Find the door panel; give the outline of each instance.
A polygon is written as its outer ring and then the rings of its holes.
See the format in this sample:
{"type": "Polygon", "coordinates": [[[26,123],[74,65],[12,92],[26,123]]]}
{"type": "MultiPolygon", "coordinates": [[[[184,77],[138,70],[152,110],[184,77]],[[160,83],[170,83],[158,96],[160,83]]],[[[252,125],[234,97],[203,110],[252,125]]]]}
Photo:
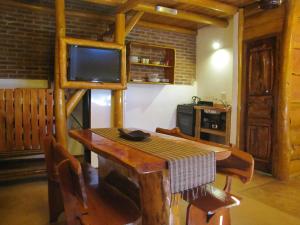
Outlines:
{"type": "Polygon", "coordinates": [[[249,87],[248,88],[248,93],[250,96],[255,95],[264,95],[271,94],[273,87],[274,64],[274,51],[271,47],[264,43],[264,44],[255,47],[250,50],[249,61],[249,70],[248,83],[249,87]]]}
{"type": "Polygon", "coordinates": [[[273,100],[272,96],[258,96],[252,97],[254,96],[249,96],[248,99],[248,117],[252,119],[266,119],[270,120],[272,119],[273,105],[273,100]]]}
{"type": "Polygon", "coordinates": [[[271,146],[271,126],[270,126],[269,126],[250,125],[249,127],[248,125],[248,133],[247,148],[248,152],[254,156],[258,160],[264,161],[264,162],[268,163],[270,159],[269,154],[270,156],[271,146]]]}
{"type": "Polygon", "coordinates": [[[256,169],[262,170],[265,172],[271,172],[272,154],[273,127],[274,117],[273,113],[275,102],[274,98],[275,90],[275,79],[277,68],[276,69],[277,63],[276,59],[277,57],[277,41],[275,37],[247,42],[247,53],[246,60],[247,64],[246,95],[246,111],[245,109],[246,127],[246,150],[255,157],[256,169]]]}

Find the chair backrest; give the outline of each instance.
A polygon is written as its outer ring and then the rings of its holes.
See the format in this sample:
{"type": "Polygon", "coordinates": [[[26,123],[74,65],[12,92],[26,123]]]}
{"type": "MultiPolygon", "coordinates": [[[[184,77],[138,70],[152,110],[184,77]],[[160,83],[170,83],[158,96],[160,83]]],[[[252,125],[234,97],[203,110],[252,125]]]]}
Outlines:
{"type": "Polygon", "coordinates": [[[67,159],[73,156],[67,151],[58,151],[55,149],[56,143],[55,139],[52,135],[48,135],[44,137],[42,149],[43,149],[45,156],[46,165],[48,174],[48,178],[54,181],[57,181],[58,183],[58,166],[62,161],[67,159]]]}
{"type": "Polygon", "coordinates": [[[194,137],[189,136],[182,133],[179,128],[174,128],[170,130],[161,128],[156,128],[156,132],[166,134],[173,136],[179,137],[206,144],[216,146],[227,148],[231,151],[231,156],[225,160],[221,160],[217,162],[217,171],[227,176],[233,176],[238,178],[244,183],[250,182],[253,176],[254,168],[254,159],[250,154],[240,150],[233,146],[230,146],[214,143],[207,141],[197,139],[194,137]]]}
{"type": "Polygon", "coordinates": [[[10,155],[19,154],[30,154],[39,153],[41,149],[42,139],[45,134],[51,134],[53,131],[53,89],[0,89],[0,154],[10,155]]]}
{"type": "Polygon", "coordinates": [[[69,202],[73,204],[77,204],[81,209],[87,209],[87,196],[85,188],[85,184],[81,166],[80,162],[73,156],[61,145],[57,143],[54,146],[55,154],[60,157],[64,157],[64,159],[58,166],[58,173],[60,184],[61,189],[66,209],[69,202]]]}

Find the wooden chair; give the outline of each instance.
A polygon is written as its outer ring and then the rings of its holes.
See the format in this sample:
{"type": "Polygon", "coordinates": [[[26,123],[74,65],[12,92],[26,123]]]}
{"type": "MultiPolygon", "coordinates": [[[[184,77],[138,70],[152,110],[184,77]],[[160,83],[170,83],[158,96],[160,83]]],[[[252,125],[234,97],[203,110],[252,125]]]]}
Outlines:
{"type": "Polygon", "coordinates": [[[49,213],[50,223],[58,221],[57,220],[59,215],[63,212],[64,208],[61,193],[59,186],[59,181],[57,169],[57,165],[63,160],[64,160],[64,157],[60,157],[60,156],[55,154],[54,147],[55,143],[56,145],[55,139],[51,136],[46,136],[44,139],[43,145],[44,155],[45,153],[46,164],[48,176],[48,195],[49,213]]]}
{"type": "Polygon", "coordinates": [[[123,194],[104,182],[99,183],[89,179],[85,179],[83,175],[83,171],[79,161],[69,154],[65,154],[66,150],[59,144],[55,144],[54,149],[61,155],[66,156],[64,160],[59,164],[58,171],[60,183],[64,204],[65,214],[68,225],[112,225],[135,224],[139,223],[140,211],[133,201],[123,194]]]}
{"type": "MultiPolygon", "coordinates": [[[[221,219],[223,225],[230,225],[230,215],[229,208],[239,204],[239,199],[231,194],[230,194],[232,179],[233,177],[237,177],[241,182],[245,183],[250,182],[253,176],[254,166],[254,161],[251,155],[236,148],[235,147],[218,144],[207,141],[200,140],[194,137],[189,136],[182,133],[178,127],[170,130],[157,127],[156,132],[178,137],[210,145],[228,148],[231,152],[231,156],[225,160],[217,161],[217,172],[226,175],[226,182],[223,191],[213,187],[211,191],[209,190],[205,192],[206,194],[201,193],[197,199],[188,203],[190,203],[187,209],[187,225],[200,225],[204,224],[211,225],[219,225],[221,219]]],[[[184,200],[192,199],[184,196],[184,200]]]]}
{"type": "MultiPolygon", "coordinates": [[[[49,135],[44,137],[43,146],[46,162],[47,171],[48,177],[48,196],[49,212],[50,222],[56,222],[59,216],[64,210],[64,206],[60,188],[59,184],[58,169],[58,165],[64,160],[70,157],[74,157],[67,151],[55,151],[54,147],[56,144],[54,137],[49,135]]],[[[98,183],[98,177],[97,170],[93,168],[87,163],[82,163],[83,171],[85,179],[89,180],[90,183],[98,183]]]]}

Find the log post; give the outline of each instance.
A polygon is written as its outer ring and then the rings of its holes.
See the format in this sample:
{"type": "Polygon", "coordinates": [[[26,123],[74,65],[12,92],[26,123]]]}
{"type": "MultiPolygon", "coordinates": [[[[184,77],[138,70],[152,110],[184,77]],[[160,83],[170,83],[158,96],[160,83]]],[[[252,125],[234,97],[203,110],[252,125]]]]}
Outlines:
{"type": "Polygon", "coordinates": [[[292,99],[290,99],[292,66],[293,54],[293,36],[295,36],[295,24],[297,13],[296,9],[298,2],[297,0],[290,0],[286,2],[286,18],[284,27],[283,42],[282,61],[281,63],[282,67],[279,80],[280,80],[279,85],[278,112],[277,124],[278,128],[277,136],[278,144],[278,148],[275,157],[276,164],[277,166],[273,168],[275,176],[280,179],[284,180],[288,180],[290,175],[290,161],[292,148],[290,140],[290,126],[291,120],[289,116],[290,106],[289,101],[292,99]]]}
{"type": "MultiPolygon", "coordinates": [[[[116,127],[123,127],[123,91],[121,90],[114,90],[116,91],[112,91],[112,107],[113,113],[112,111],[113,121],[113,126],[116,127]]],[[[115,42],[118,44],[124,45],[125,43],[125,14],[121,13],[122,14],[116,14],[115,34],[115,42]]]]}
{"type": "Polygon", "coordinates": [[[55,65],[54,86],[54,90],[55,112],[55,129],[57,142],[61,143],[65,147],[67,147],[67,132],[66,117],[65,94],[64,90],[60,88],[60,84],[59,79],[60,75],[59,62],[60,61],[59,56],[59,42],[60,38],[64,38],[66,34],[65,19],[65,0],[56,0],[55,5],[56,3],[56,33],[55,56],[55,65]]]}

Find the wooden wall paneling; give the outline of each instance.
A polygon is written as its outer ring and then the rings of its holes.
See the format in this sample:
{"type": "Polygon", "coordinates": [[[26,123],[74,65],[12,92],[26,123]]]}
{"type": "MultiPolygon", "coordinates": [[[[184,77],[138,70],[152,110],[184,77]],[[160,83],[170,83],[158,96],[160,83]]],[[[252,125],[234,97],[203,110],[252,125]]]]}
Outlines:
{"type": "MultiPolygon", "coordinates": [[[[290,100],[293,101],[300,101],[300,74],[296,75],[298,74],[292,74],[291,77],[291,84],[290,82],[291,87],[290,100]]],[[[299,56],[299,64],[300,62],[300,54],[299,56]]]]}
{"type": "Polygon", "coordinates": [[[47,106],[46,110],[47,114],[46,118],[47,128],[47,134],[49,135],[53,134],[53,109],[54,105],[53,100],[53,91],[50,89],[47,90],[47,95],[46,99],[47,103],[46,108],[47,106]]]}
{"type": "Polygon", "coordinates": [[[276,33],[280,33],[283,31],[283,27],[285,18],[285,8],[283,4],[281,7],[274,9],[270,10],[266,10],[250,16],[246,17],[245,16],[244,29],[244,40],[254,39],[255,38],[272,34],[276,33]]]}
{"type": "Polygon", "coordinates": [[[32,141],[32,149],[39,149],[40,145],[38,144],[40,143],[39,138],[38,121],[38,90],[36,89],[31,89],[31,123],[32,131],[31,135],[32,141]]]}
{"type": "MultiPolygon", "coordinates": [[[[24,148],[27,149],[31,149],[32,145],[31,144],[31,121],[30,102],[31,94],[30,89],[25,89],[21,90],[23,91],[23,130],[24,148]]],[[[35,127],[32,128],[35,129],[35,127]]]]}
{"type": "Polygon", "coordinates": [[[300,102],[298,103],[292,103],[290,107],[290,125],[292,129],[299,129],[300,127],[300,108],[299,106],[300,102]]]}
{"type": "Polygon", "coordinates": [[[14,108],[13,103],[14,105],[13,98],[13,90],[8,89],[5,91],[6,107],[5,115],[6,119],[6,139],[7,143],[6,147],[11,150],[14,149],[13,142],[14,144],[14,108]]]}
{"type": "Polygon", "coordinates": [[[4,102],[5,96],[5,91],[4,89],[0,89],[0,152],[2,152],[6,150],[6,130],[5,123],[6,125],[5,116],[6,115],[5,108],[5,100],[4,102]]]}

